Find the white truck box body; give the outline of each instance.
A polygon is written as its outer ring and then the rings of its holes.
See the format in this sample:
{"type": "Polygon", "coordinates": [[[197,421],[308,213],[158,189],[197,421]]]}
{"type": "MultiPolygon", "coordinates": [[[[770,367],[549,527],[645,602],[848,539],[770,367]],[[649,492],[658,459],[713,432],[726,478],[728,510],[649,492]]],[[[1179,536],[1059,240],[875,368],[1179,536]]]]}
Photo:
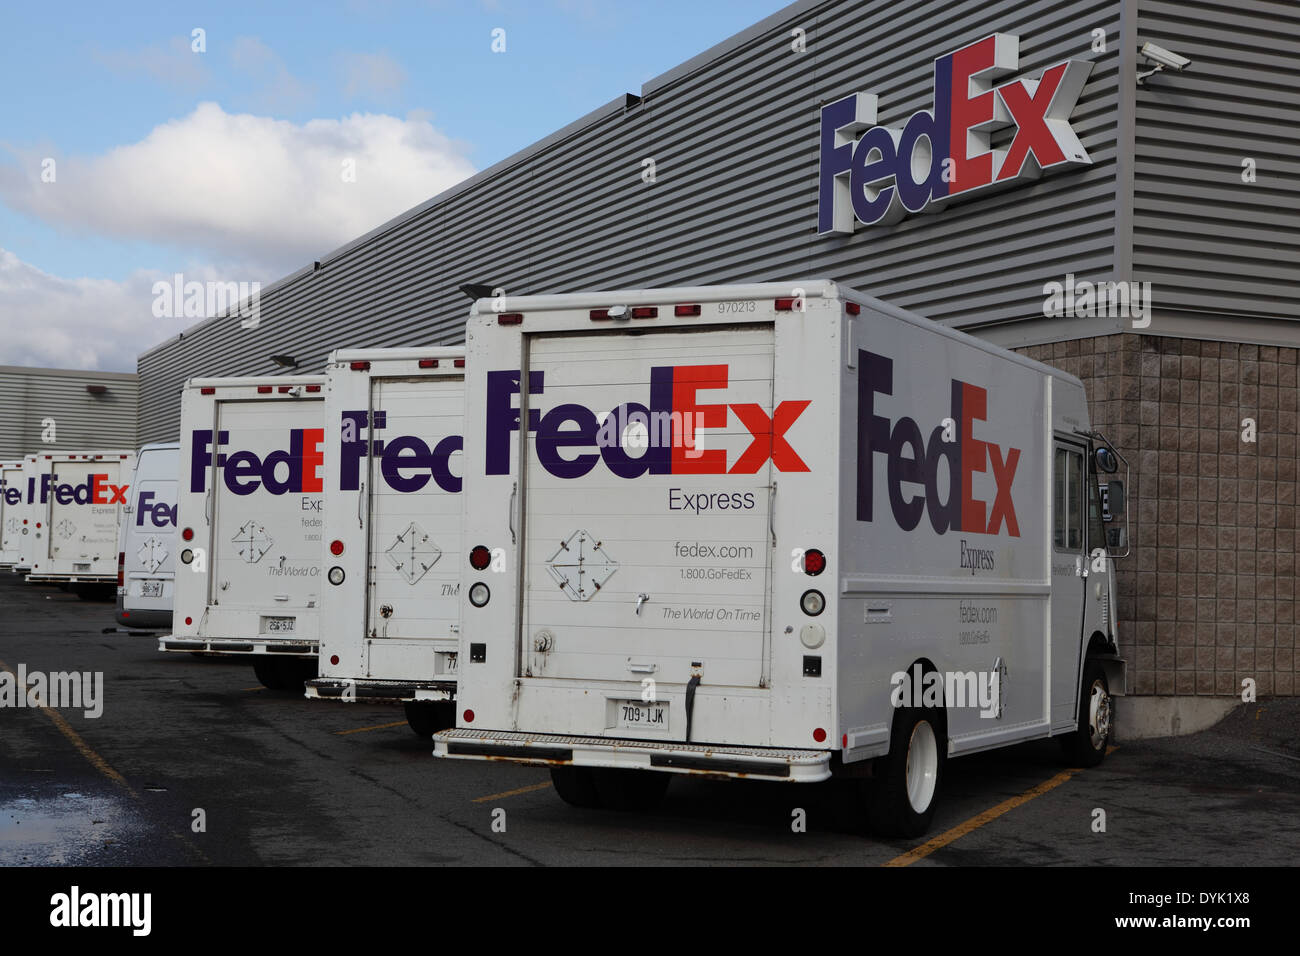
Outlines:
{"type": "Polygon", "coordinates": [[[119,624],[135,627],[167,628],[171,626],[177,546],[177,493],[180,455],[178,442],[146,444],[138,454],[127,508],[122,519],[119,547],[120,577],[116,618],[119,624]]]}
{"type": "Polygon", "coordinates": [[[25,483],[23,479],[23,459],[0,461],[0,569],[11,569],[18,561],[25,514],[25,483]]]}
{"type": "Polygon", "coordinates": [[[34,456],[34,474],[30,477],[37,530],[34,546],[28,580],[36,582],[116,583],[119,529],[124,508],[127,504],[135,458],[135,451],[104,451],[100,452],[59,452],[34,456]]]}
{"type": "Polygon", "coordinates": [[[807,780],[889,751],[894,675],[920,662],[942,673],[1001,674],[993,707],[947,706],[947,754],[971,752],[1076,727],[1081,660],[1093,636],[1116,648],[1109,568],[1090,585],[1078,480],[1067,485],[1075,529],[1059,549],[1054,540],[1053,455],[1088,451],[1086,398],[1078,379],[829,282],[814,282],[513,298],[518,324],[503,324],[483,300],[467,323],[464,539],[505,549],[508,573],[463,572],[457,729],[434,735],[436,755],[807,780]],[[593,320],[593,310],[640,306],[645,318],[593,320]],[[801,568],[808,548],[825,554],[825,569],[814,577],[801,568]],[[813,589],[824,597],[824,611],[810,615],[801,601],[813,589]],[[484,607],[470,602],[478,582],[491,589],[484,607]],[[700,308],[696,315],[675,316],[677,305],[700,308]],[[521,369],[531,393],[520,397],[521,369]]]}
{"type": "Polygon", "coordinates": [[[314,658],[317,646],[321,577],[322,502],[325,477],[323,376],[273,376],[265,377],[198,379],[187,382],[182,399],[178,508],[180,561],[175,574],[172,633],[159,638],[159,650],[314,658]]]}
{"type": "Polygon", "coordinates": [[[341,585],[323,584],[319,679],[307,683],[307,697],[396,702],[448,700],[453,696],[458,647],[459,575],[467,555],[460,535],[464,352],[462,347],[344,350],[331,355],[327,370],[326,459],[337,464],[325,492],[325,566],[344,571],[341,585]],[[329,550],[335,541],[343,547],[338,555],[329,550]]]}
{"type": "MultiPolygon", "coordinates": [[[[37,518],[36,497],[36,478],[40,459],[36,456],[30,455],[23,458],[19,499],[12,509],[13,529],[18,532],[16,543],[16,558],[12,570],[25,575],[30,570],[38,546],[43,546],[46,533],[45,521],[37,518]]],[[[11,536],[11,546],[14,540],[11,536]]]]}

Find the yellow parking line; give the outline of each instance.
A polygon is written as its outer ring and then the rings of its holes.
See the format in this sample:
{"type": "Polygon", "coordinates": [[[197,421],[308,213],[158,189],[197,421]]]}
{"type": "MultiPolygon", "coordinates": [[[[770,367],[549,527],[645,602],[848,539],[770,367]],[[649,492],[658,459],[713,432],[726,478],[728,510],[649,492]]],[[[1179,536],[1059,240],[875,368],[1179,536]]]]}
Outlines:
{"type": "Polygon", "coordinates": [[[261,691],[267,689],[264,685],[257,685],[257,686],[242,688],[240,692],[246,692],[261,691]]]}
{"type": "Polygon", "coordinates": [[[552,786],[550,781],[524,787],[504,792],[473,799],[472,802],[477,803],[481,803],[541,790],[552,786]]]}
{"type": "MultiPolygon", "coordinates": [[[[1063,771],[1046,781],[975,816],[916,847],[886,862],[883,866],[907,866],[925,857],[1021,805],[1058,787],[1080,771],[1081,767],[1063,771]]],[[[1113,753],[1118,747],[1109,746],[1107,754],[1113,753]]]]}
{"type": "Polygon", "coordinates": [[[346,730],[333,732],[337,735],[347,735],[376,730],[392,728],[406,725],[407,721],[403,720],[390,723],[346,730]]]}

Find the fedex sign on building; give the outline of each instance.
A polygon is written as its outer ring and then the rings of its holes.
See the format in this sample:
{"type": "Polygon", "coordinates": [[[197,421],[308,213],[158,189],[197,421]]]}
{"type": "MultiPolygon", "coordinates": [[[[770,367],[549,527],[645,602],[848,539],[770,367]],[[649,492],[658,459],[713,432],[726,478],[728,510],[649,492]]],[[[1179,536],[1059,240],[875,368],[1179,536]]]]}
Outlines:
{"type": "Polygon", "coordinates": [[[1042,172],[1088,165],[1092,162],[1070,124],[1071,113],[1093,66],[1089,61],[1067,60],[1044,69],[1037,79],[1014,79],[999,85],[996,81],[1018,71],[1018,36],[994,34],[934,60],[934,109],[915,112],[900,129],[877,125],[878,96],[858,92],[824,106],[821,111],[818,234],[853,232],[856,222],[870,225],[895,223],[908,214],[937,210],[947,203],[1038,177],[1042,172]],[[1011,129],[1010,140],[996,148],[992,145],[992,133],[1011,129]]]}

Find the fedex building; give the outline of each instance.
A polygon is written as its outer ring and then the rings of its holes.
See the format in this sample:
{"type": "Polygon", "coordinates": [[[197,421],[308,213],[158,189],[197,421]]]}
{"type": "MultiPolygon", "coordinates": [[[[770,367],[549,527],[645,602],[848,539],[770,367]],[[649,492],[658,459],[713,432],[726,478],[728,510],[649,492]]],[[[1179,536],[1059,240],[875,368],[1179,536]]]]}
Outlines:
{"type": "MultiPolygon", "coordinates": [[[[1261,694],[1296,694],[1297,380],[1300,314],[1300,7],[1268,0],[903,0],[822,0],[789,6],[263,290],[260,321],[247,329],[238,314],[210,319],[139,357],[141,442],[177,436],[180,386],[188,377],[276,373],[272,355],[293,355],[301,372],[319,371],[334,348],[452,344],[463,341],[468,285],[523,294],[827,277],[1071,372],[1086,383],[1093,422],[1129,458],[1129,556],[1119,562],[1121,634],[1130,663],[1130,690],[1165,712],[1238,699],[1247,677],[1261,694]]],[[[974,555],[993,521],[1007,531],[1015,511],[992,499],[968,536],[974,555]]],[[[672,408],[675,369],[664,369],[658,391],[628,397],[648,414],[672,408]]],[[[638,460],[635,468],[703,468],[708,463],[638,460]]],[[[1014,471],[1009,448],[991,467],[1014,471]]],[[[511,382],[493,392],[508,407],[511,382]]],[[[954,392],[954,409],[978,397],[954,392]]],[[[792,422],[801,409],[774,410],[792,422]]]]}

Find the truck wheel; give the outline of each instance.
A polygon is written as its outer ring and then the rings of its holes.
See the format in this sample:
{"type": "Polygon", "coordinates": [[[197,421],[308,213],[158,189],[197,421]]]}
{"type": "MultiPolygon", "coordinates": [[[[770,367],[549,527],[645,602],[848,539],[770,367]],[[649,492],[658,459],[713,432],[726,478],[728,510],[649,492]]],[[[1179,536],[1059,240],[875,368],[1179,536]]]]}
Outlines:
{"type": "Polygon", "coordinates": [[[635,812],[646,812],[655,809],[661,801],[670,783],[670,774],[663,772],[630,769],[593,768],[596,791],[600,800],[600,805],[612,809],[635,812]]]}
{"type": "Polygon", "coordinates": [[[913,837],[923,834],[930,827],[947,750],[946,731],[941,711],[934,708],[903,708],[896,712],[892,725],[890,751],[886,756],[877,759],[875,780],[870,781],[871,795],[868,817],[871,830],[879,835],[913,837]]]}
{"type": "Polygon", "coordinates": [[[415,735],[428,740],[435,732],[455,726],[454,701],[406,701],[403,706],[408,724],[415,735]]]}
{"type": "Polygon", "coordinates": [[[288,663],[282,659],[259,656],[253,660],[254,675],[262,685],[271,690],[281,690],[290,689],[292,678],[283,664],[288,663]]]}
{"type": "Polygon", "coordinates": [[[557,766],[550,769],[552,784],[557,794],[569,805],[580,808],[595,808],[600,806],[600,800],[597,792],[592,767],[557,766]]]}
{"type": "Polygon", "coordinates": [[[1109,745],[1112,727],[1112,710],[1113,702],[1103,668],[1098,662],[1090,660],[1085,663],[1078,726],[1073,732],[1060,738],[1064,754],[1071,766],[1092,767],[1102,763],[1109,745]]]}

